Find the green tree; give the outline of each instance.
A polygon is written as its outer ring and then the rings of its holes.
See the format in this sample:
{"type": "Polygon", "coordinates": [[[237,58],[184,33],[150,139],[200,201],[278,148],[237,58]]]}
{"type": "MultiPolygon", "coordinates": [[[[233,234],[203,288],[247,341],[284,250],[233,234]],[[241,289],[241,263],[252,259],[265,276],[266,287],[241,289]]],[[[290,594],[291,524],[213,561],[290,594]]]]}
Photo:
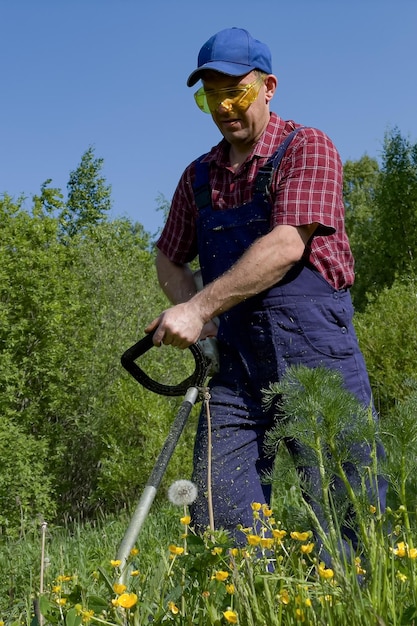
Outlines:
{"type": "Polygon", "coordinates": [[[356,162],[346,162],[345,169],[344,195],[346,211],[346,223],[356,263],[356,278],[352,293],[357,310],[364,310],[370,296],[376,294],[385,287],[390,287],[397,278],[415,275],[417,268],[416,242],[415,235],[417,224],[417,146],[401,135],[397,128],[385,134],[381,167],[379,168],[376,161],[366,156],[356,162]]]}
{"type": "Polygon", "coordinates": [[[416,242],[417,222],[417,144],[412,145],[410,141],[401,135],[398,129],[394,129],[391,133],[387,133],[385,139],[381,173],[376,195],[376,203],[379,210],[375,217],[376,238],[379,245],[374,249],[376,276],[380,277],[377,283],[378,289],[384,286],[391,286],[396,278],[417,274],[417,246],[416,242]]]}
{"type": "Polygon", "coordinates": [[[57,220],[37,209],[37,215],[32,216],[22,209],[21,202],[15,203],[6,195],[0,202],[0,219],[2,226],[0,230],[0,413],[4,430],[2,437],[7,436],[10,443],[10,433],[14,433],[14,445],[9,449],[0,466],[0,482],[3,486],[2,513],[1,524],[5,527],[30,514],[42,513],[46,515],[52,509],[53,487],[50,471],[55,452],[52,440],[44,435],[54,431],[44,426],[54,420],[57,401],[55,390],[60,388],[60,363],[65,362],[65,352],[55,339],[67,311],[66,300],[66,249],[57,243],[57,220]],[[15,476],[12,493],[7,488],[11,476],[15,476]],[[14,494],[13,499],[4,495],[7,491],[14,494]]]}
{"type": "Polygon", "coordinates": [[[375,234],[374,226],[375,196],[380,172],[377,161],[366,155],[357,161],[347,161],[344,166],[344,195],[346,230],[347,230],[355,260],[355,282],[351,292],[356,307],[360,309],[366,300],[366,293],[373,278],[373,266],[370,252],[374,246],[375,234]]]}
{"type": "Polygon", "coordinates": [[[396,280],[391,287],[382,289],[376,296],[372,296],[364,312],[355,314],[355,326],[360,344],[366,361],[376,405],[382,416],[386,416],[395,404],[406,399],[410,391],[410,381],[417,381],[417,364],[415,356],[417,351],[417,319],[416,312],[417,282],[415,278],[396,280]]]}
{"type": "Polygon", "coordinates": [[[68,184],[68,196],[66,204],[61,214],[63,232],[71,237],[88,226],[97,224],[105,219],[112,205],[111,196],[111,186],[106,184],[105,178],[101,174],[104,161],[100,158],[95,158],[93,148],[91,147],[83,154],[79,166],[71,172],[68,184]]]}
{"type": "MultiPolygon", "coordinates": [[[[129,220],[104,221],[86,227],[69,238],[62,240],[59,215],[54,217],[61,196],[45,186],[40,195],[35,197],[31,214],[6,196],[0,203],[0,355],[0,415],[22,454],[11,454],[0,470],[1,524],[7,527],[22,519],[18,501],[31,512],[46,515],[56,508],[61,516],[72,517],[92,513],[97,506],[115,509],[126,506],[144,485],[168,431],[178,400],[159,397],[140,386],[121,366],[120,357],[125,350],[143,336],[145,327],[167,304],[158,286],[150,238],[140,225],[132,225],[129,220]],[[7,486],[12,475],[27,476],[24,482],[15,481],[13,493],[7,486]]],[[[150,350],[146,367],[154,378],[168,383],[164,376],[185,371],[180,350],[150,350]]],[[[166,476],[182,476],[191,459],[192,422],[190,428],[180,443],[166,476]]]]}

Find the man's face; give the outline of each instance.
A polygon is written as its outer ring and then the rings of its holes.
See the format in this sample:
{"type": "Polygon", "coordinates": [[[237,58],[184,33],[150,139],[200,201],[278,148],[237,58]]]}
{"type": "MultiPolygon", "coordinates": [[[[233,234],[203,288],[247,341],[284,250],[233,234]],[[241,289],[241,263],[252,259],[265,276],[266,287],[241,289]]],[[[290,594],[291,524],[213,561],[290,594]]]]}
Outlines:
{"type": "MultiPolygon", "coordinates": [[[[204,75],[203,80],[204,90],[209,93],[220,90],[238,88],[255,83],[251,90],[247,92],[255,98],[247,108],[239,106],[239,97],[234,104],[233,99],[227,98],[228,93],[224,91],[225,99],[220,93],[218,98],[211,99],[218,102],[215,108],[210,107],[213,120],[226,140],[236,147],[250,145],[256,142],[264,130],[269,120],[269,102],[275,89],[276,81],[271,93],[269,76],[264,80],[257,80],[260,74],[253,71],[244,76],[233,77],[212,71],[207,71],[204,75]]],[[[242,92],[243,97],[242,101],[245,102],[245,92],[242,92]]]]}

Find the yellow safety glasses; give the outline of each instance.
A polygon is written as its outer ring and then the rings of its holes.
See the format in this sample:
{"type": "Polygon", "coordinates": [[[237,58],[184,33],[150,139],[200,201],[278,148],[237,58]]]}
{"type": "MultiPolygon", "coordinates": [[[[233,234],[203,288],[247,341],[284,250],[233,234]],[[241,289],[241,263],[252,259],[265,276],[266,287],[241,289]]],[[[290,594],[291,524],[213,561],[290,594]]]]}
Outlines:
{"type": "Polygon", "coordinates": [[[216,111],[220,105],[228,112],[233,109],[237,109],[241,111],[246,111],[249,107],[256,99],[264,80],[264,76],[260,75],[251,83],[244,85],[235,87],[225,88],[217,90],[205,90],[203,86],[195,92],[194,97],[197,105],[201,111],[210,114],[216,111]]]}

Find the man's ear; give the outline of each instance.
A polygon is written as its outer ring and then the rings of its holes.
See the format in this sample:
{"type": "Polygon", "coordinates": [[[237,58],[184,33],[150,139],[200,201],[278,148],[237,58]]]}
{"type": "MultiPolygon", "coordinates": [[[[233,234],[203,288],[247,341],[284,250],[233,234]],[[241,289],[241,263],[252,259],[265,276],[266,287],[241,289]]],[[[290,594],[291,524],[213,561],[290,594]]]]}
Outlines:
{"type": "Polygon", "coordinates": [[[276,76],[272,74],[271,74],[266,77],[265,82],[266,90],[265,92],[266,102],[269,102],[273,97],[277,88],[278,82],[278,80],[276,76]]]}

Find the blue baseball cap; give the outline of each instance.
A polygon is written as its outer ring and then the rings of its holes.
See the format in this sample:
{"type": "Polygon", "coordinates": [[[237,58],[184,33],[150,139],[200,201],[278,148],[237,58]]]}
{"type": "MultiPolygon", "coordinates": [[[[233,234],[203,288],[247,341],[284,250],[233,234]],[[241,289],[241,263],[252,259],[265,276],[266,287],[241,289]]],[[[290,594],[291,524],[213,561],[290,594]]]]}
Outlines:
{"type": "Polygon", "coordinates": [[[253,38],[247,30],[235,27],[225,29],[212,36],[201,48],[198,57],[198,68],[189,75],[187,82],[188,87],[193,86],[201,77],[204,70],[213,70],[231,76],[243,76],[256,68],[268,74],[272,74],[272,66],[271,53],[267,45],[253,38]]]}

